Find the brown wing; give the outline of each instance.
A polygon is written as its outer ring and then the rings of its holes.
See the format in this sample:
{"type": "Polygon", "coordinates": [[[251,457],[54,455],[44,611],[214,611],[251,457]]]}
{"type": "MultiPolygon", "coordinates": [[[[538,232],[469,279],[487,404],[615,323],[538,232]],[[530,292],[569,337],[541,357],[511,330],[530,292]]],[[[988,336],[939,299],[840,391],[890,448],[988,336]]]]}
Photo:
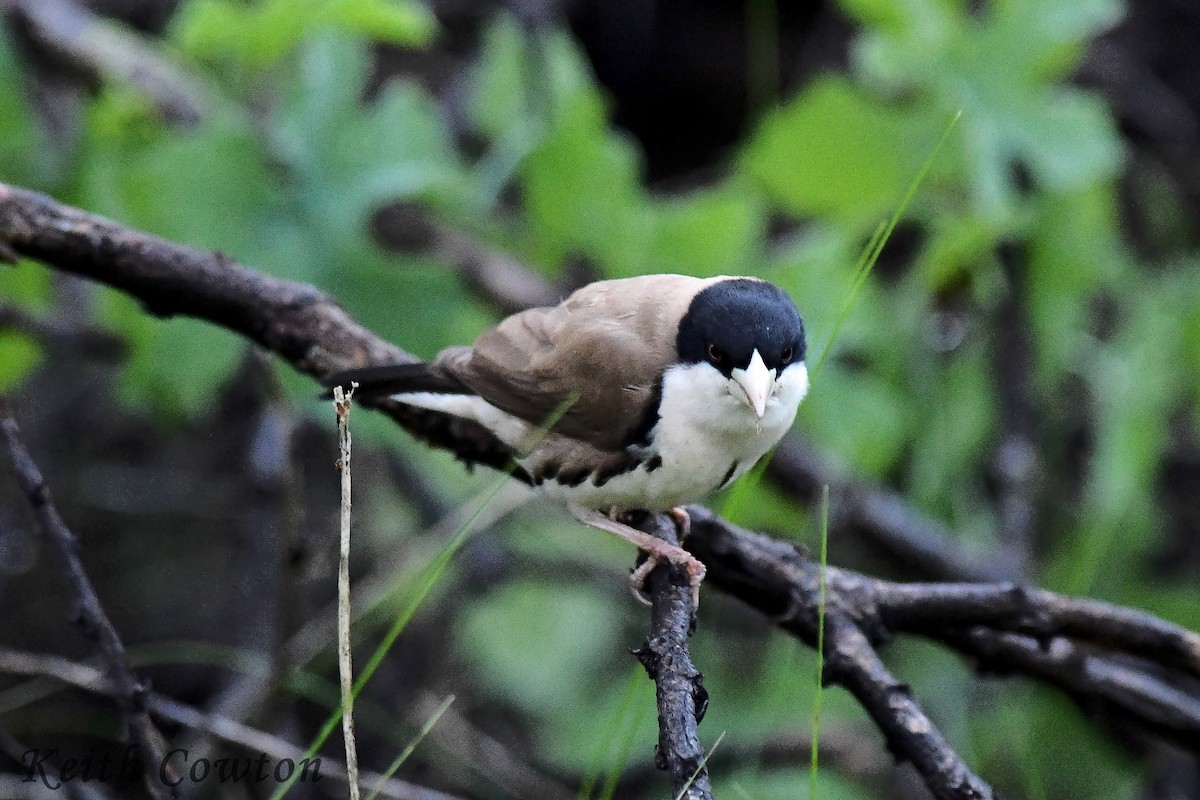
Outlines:
{"type": "Polygon", "coordinates": [[[677,358],[676,336],[679,323],[696,293],[716,279],[700,279],[679,275],[654,275],[597,282],[578,290],[558,306],[533,309],[513,315],[480,336],[472,348],[453,348],[438,355],[437,366],[500,409],[535,424],[543,424],[565,403],[574,399],[552,430],[608,451],[621,450],[648,413],[662,371],[677,358]]]}

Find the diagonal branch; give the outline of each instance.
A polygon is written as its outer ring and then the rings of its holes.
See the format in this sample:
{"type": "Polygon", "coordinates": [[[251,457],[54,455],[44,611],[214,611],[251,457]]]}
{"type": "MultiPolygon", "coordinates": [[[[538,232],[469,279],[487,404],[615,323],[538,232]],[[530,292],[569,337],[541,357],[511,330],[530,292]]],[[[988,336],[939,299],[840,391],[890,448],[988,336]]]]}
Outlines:
{"type": "MultiPolygon", "coordinates": [[[[1100,708],[1134,721],[1193,750],[1200,748],[1200,689],[1195,671],[1200,635],[1142,612],[1093,600],[1067,597],[1043,590],[1022,588],[1007,584],[897,584],[829,566],[827,570],[827,627],[848,619],[865,639],[854,644],[858,649],[886,640],[897,633],[911,633],[937,640],[974,659],[981,673],[1026,675],[1059,687],[1086,710],[1100,708]]],[[[689,507],[693,532],[686,546],[708,566],[708,582],[726,590],[773,618],[782,628],[811,644],[816,644],[816,595],[820,566],[799,554],[792,545],[734,527],[700,506],[689,507]]],[[[864,686],[852,686],[843,674],[827,672],[827,678],[848,688],[870,713],[874,699],[864,686]]],[[[913,761],[933,789],[916,753],[897,748],[897,741],[888,739],[894,754],[913,761]]],[[[914,747],[918,742],[900,737],[901,747],[914,747]]],[[[888,684],[880,672],[877,686],[888,684]]]]}
{"type": "MultiPolygon", "coordinates": [[[[146,707],[146,689],[130,668],[122,641],[103,608],[79,557],[79,542],[58,513],[43,476],[20,438],[17,424],[5,399],[0,396],[0,428],[19,483],[33,510],[43,535],[50,543],[58,557],[78,606],[78,619],[87,635],[97,641],[115,687],[114,695],[123,718],[149,764],[164,764],[164,739],[151,720],[146,707]]],[[[158,799],[177,795],[162,779],[162,771],[151,768],[146,770],[145,779],[148,790],[158,799]]]]}
{"type": "MultiPolygon", "coordinates": [[[[209,321],[237,332],[284,359],[299,371],[318,378],[356,366],[413,361],[415,357],[377,337],[356,322],[326,294],[311,286],[252,272],[220,252],[204,252],[176,244],[59,203],[41,194],[0,183],[0,239],[18,254],[44,261],[63,271],[91,278],[123,291],[142,302],[148,312],[161,317],[184,315],[209,321]]],[[[503,468],[509,462],[509,451],[480,426],[447,415],[419,410],[385,400],[374,403],[413,435],[473,463],[503,468]]]]}

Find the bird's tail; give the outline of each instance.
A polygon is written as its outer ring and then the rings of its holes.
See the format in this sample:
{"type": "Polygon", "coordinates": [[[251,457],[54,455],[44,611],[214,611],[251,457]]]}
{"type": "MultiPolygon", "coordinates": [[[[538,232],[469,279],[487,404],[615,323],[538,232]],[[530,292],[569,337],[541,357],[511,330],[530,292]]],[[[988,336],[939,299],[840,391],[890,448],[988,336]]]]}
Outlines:
{"type": "Polygon", "coordinates": [[[458,394],[469,391],[462,384],[446,375],[436,364],[425,362],[371,366],[346,370],[328,376],[321,381],[330,390],[323,396],[332,397],[332,387],[343,386],[348,390],[352,382],[359,384],[354,394],[359,398],[382,397],[411,392],[425,392],[458,394]]]}

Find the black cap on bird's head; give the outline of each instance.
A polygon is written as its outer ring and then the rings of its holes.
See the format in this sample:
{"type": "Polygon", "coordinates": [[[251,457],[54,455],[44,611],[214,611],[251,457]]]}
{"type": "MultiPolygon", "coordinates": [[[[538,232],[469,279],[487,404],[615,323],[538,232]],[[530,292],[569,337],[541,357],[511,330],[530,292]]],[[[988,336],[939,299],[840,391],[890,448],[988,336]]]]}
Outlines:
{"type": "Polygon", "coordinates": [[[692,301],[680,324],[677,341],[678,356],[683,364],[708,364],[730,380],[730,391],[741,397],[761,420],[780,374],[793,364],[802,364],[806,355],[806,341],[803,323],[793,302],[781,289],[768,282],[744,278],[732,278],[711,284],[698,293],[692,301]]]}
{"type": "Polygon", "coordinates": [[[806,341],[803,323],[793,302],[787,294],[770,282],[741,278],[716,282],[697,293],[680,325],[677,342],[680,360],[685,363],[710,363],[727,376],[736,368],[748,368],[754,351],[759,353],[766,367],[780,372],[792,363],[802,362],[806,354],[806,341]]]}

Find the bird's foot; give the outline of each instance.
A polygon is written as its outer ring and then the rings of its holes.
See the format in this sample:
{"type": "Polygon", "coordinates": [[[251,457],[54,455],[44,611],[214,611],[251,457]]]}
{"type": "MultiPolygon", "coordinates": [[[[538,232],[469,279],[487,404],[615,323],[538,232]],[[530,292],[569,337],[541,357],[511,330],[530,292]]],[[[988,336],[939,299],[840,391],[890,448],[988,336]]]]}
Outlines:
{"type": "Polygon", "coordinates": [[[687,576],[692,593],[693,610],[698,609],[700,585],[706,574],[706,568],[703,563],[686,551],[663,542],[666,547],[676,549],[683,553],[683,557],[677,557],[671,552],[656,553],[647,551],[647,556],[644,562],[633,570],[630,576],[631,587],[635,597],[644,604],[650,606],[651,602],[646,596],[646,582],[650,574],[665,561],[682,568],[687,576]]]}
{"type": "Polygon", "coordinates": [[[690,534],[690,516],[685,507],[680,506],[669,509],[666,513],[675,521],[680,543],[690,534]]]}
{"type": "MultiPolygon", "coordinates": [[[[630,577],[634,595],[643,603],[650,604],[644,595],[646,581],[650,573],[658,566],[665,561],[684,570],[692,590],[693,609],[698,608],[700,584],[706,573],[706,567],[690,553],[680,547],[618,521],[611,515],[571,505],[570,509],[574,517],[585,525],[609,532],[631,542],[646,554],[646,560],[634,570],[630,577]]],[[[691,522],[684,509],[672,509],[671,515],[680,529],[682,538],[691,522]],[[676,510],[683,515],[683,523],[676,514],[676,510]]]]}

